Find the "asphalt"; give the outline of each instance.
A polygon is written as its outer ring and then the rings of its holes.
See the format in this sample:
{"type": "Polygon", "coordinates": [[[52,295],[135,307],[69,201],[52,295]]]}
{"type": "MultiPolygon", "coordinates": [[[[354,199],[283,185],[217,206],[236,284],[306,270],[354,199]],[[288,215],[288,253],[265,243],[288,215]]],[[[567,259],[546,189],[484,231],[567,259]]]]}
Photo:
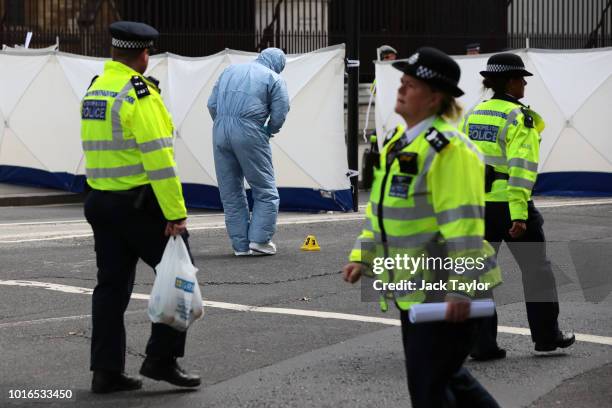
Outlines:
{"type": "MultiPolygon", "coordinates": [[[[399,328],[385,324],[307,316],[239,311],[207,307],[205,317],[189,330],[186,355],[181,364],[202,374],[203,386],[196,391],[178,390],[166,384],[146,380],[142,391],[101,396],[89,394],[90,295],[0,284],[0,406],[174,407],[386,407],[409,406],[399,328]],[[73,391],[72,400],[20,400],[8,398],[10,390],[52,389],[73,391]]],[[[281,215],[276,241],[280,251],[275,257],[233,258],[219,213],[194,212],[190,219],[192,247],[204,300],[255,306],[353,314],[397,319],[397,312],[381,313],[375,303],[360,302],[360,288],[343,283],[338,273],[362,224],[353,214],[281,215]],[[307,234],[316,234],[323,250],[307,253],[298,249],[307,234]]],[[[467,362],[467,366],[504,407],[608,407],[612,374],[612,346],[582,340],[566,351],[544,355],[535,353],[529,336],[501,333],[498,340],[508,351],[508,359],[489,363],[467,362]]],[[[35,207],[25,206],[0,208],[0,281],[23,280],[90,288],[95,286],[95,254],[80,204],[35,207]]],[[[612,337],[612,299],[604,281],[595,288],[582,284],[579,264],[589,261],[607,266],[612,242],[612,205],[563,206],[564,200],[542,201],[542,210],[561,301],[560,327],[584,334],[612,337]],[[571,253],[577,244],[580,256],[571,253]]],[[[506,249],[499,255],[506,283],[496,292],[500,325],[521,328],[527,327],[518,271],[506,249]]],[[[145,300],[132,300],[126,317],[128,355],[125,371],[136,374],[142,361],[149,328],[145,300]]],[[[149,294],[154,276],[149,267],[139,264],[134,293],[149,294]]]]}

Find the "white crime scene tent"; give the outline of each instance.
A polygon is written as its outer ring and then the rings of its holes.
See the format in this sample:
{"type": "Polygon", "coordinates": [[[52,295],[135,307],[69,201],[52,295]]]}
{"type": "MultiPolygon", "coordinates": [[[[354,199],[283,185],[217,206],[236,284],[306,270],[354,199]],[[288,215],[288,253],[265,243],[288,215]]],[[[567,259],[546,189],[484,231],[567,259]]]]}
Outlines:
{"type": "MultiPolygon", "coordinates": [[[[102,73],[106,59],[79,56],[55,51],[24,51],[8,50],[0,53],[0,181],[58,188],[70,191],[81,191],[84,183],[84,164],[80,138],[80,103],[94,76],[102,73]]],[[[352,210],[344,128],[344,94],[345,50],[343,44],[304,54],[288,54],[286,68],[281,75],[286,81],[291,102],[291,108],[281,132],[271,139],[275,172],[281,200],[281,210],[352,210]]],[[[258,54],[232,50],[226,50],[210,56],[193,58],[167,54],[152,56],[146,74],[159,79],[163,98],[173,118],[175,129],[175,152],[179,175],[184,186],[185,197],[189,206],[204,208],[221,208],[216,179],[212,149],[212,120],[205,105],[215,83],[224,68],[233,63],[247,63],[255,59],[258,54]]]]}
{"type": "MultiPolygon", "coordinates": [[[[542,116],[546,124],[542,137],[538,179],[534,191],[541,194],[583,196],[612,195],[612,121],[609,105],[612,100],[612,48],[585,50],[551,50],[531,49],[510,51],[519,55],[533,76],[525,78],[527,82],[525,97],[521,101],[542,116]]],[[[376,62],[376,126],[378,134],[384,136],[403,120],[394,112],[396,96],[402,74],[387,62],[376,62]]],[[[459,100],[466,113],[482,100],[490,98],[492,94],[483,90],[480,72],[485,69],[486,63],[491,54],[453,57],[461,67],[460,88],[466,93],[459,100]]]]}

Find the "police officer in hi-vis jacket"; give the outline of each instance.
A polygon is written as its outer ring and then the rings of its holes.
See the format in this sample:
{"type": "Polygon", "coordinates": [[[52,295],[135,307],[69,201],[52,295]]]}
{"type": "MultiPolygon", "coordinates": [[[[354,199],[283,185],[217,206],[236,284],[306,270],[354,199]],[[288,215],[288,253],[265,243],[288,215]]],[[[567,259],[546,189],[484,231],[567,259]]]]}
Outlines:
{"type": "MultiPolygon", "coordinates": [[[[547,256],[542,217],[530,198],[536,180],[539,158],[540,134],[544,128],[544,121],[536,112],[521,103],[527,83],[524,78],[533,75],[526,70],[522,59],[517,55],[510,53],[500,53],[490,57],[485,71],[481,71],[484,88],[492,90],[494,94],[492,98],[479,104],[466,115],[459,127],[482,151],[486,163],[485,192],[485,238],[498,250],[502,241],[506,242],[521,270],[529,324],[536,351],[552,351],[572,345],[575,341],[574,334],[565,334],[559,329],[558,322],[559,307],[554,276],[547,256]]],[[[497,314],[481,320],[476,343],[471,355],[475,360],[490,360],[506,357],[506,351],[497,345],[497,314]]]]}
{"type": "Polygon", "coordinates": [[[387,311],[389,302],[395,304],[400,312],[409,390],[413,408],[468,407],[499,407],[494,399],[462,365],[472,347],[474,322],[468,319],[474,291],[465,284],[477,282],[493,288],[501,282],[501,273],[496,264],[494,250],[484,239],[484,165],[479,151],[469,139],[448,122],[461,114],[455,98],[464,94],[458,87],[460,68],[452,58],[437,49],[422,47],[408,59],[396,61],[393,66],[403,72],[395,109],[408,125],[407,130],[399,125],[383,146],[374,177],[364,228],[349,256],[349,263],[343,267],[344,280],[354,283],[364,274],[371,276],[375,272],[377,282],[387,284],[387,288],[379,291],[382,311],[387,311]],[[453,260],[480,259],[483,266],[466,271],[423,266],[411,271],[397,267],[374,271],[379,259],[398,258],[428,256],[453,260]],[[409,320],[409,309],[420,302],[447,302],[445,321],[413,323],[409,320]],[[422,290],[426,283],[443,283],[446,290],[422,290]],[[388,284],[404,283],[408,289],[396,289],[388,284]],[[414,285],[411,291],[408,281],[414,285]]]}

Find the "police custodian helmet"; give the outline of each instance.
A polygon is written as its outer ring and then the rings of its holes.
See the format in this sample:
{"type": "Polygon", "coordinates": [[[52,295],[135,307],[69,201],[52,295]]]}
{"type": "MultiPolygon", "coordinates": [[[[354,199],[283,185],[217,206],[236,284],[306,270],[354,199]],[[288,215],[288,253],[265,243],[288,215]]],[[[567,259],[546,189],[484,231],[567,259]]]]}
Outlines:
{"type": "Polygon", "coordinates": [[[512,53],[500,53],[491,56],[487,62],[486,70],[480,72],[481,75],[486,78],[491,77],[517,77],[532,76],[533,74],[527,71],[520,56],[512,53]]]}
{"type": "Polygon", "coordinates": [[[460,67],[452,58],[443,52],[435,48],[429,47],[420,47],[411,57],[394,62],[392,66],[406,74],[412,76],[429,84],[456,97],[463,95],[464,93],[458,86],[460,75],[460,67]]]}
{"type": "Polygon", "coordinates": [[[143,49],[152,47],[155,41],[159,36],[159,32],[154,28],[144,23],[128,21],[118,21],[111,24],[109,29],[112,39],[112,46],[116,48],[125,49],[143,49]]]}

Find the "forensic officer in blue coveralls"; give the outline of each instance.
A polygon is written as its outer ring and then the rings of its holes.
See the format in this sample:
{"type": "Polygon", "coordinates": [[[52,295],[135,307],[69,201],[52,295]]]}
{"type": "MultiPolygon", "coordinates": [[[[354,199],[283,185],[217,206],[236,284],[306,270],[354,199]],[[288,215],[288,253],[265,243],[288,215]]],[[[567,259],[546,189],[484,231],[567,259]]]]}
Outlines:
{"type": "Polygon", "coordinates": [[[277,48],[267,48],[250,64],[233,64],[224,70],[214,87],[207,106],[214,123],[213,132],[213,148],[216,174],[228,232],[236,256],[261,255],[275,255],[277,246],[272,242],[279,205],[279,195],[276,187],[270,142],[270,138],[281,130],[289,109],[290,102],[285,82],[279,74],[284,70],[286,59],[284,52],[277,48]],[[245,177],[252,191],[253,209],[251,218],[244,185],[245,177]]]}

